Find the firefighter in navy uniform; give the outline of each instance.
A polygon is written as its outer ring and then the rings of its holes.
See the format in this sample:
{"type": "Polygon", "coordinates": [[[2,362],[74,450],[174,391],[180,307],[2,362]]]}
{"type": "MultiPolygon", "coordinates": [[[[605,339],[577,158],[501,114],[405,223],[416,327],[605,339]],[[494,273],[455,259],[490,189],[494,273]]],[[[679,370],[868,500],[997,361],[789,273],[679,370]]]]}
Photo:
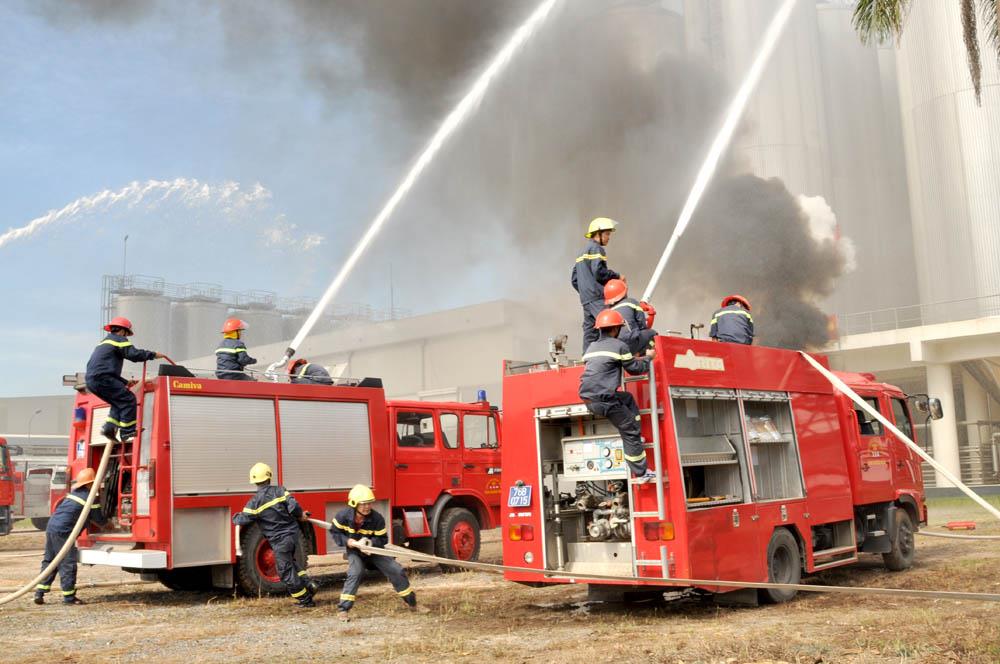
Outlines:
{"type": "Polygon", "coordinates": [[[616,427],[622,438],[625,459],[632,474],[638,483],[645,483],[655,479],[655,474],[648,469],[641,433],[639,408],[631,394],[620,390],[623,369],[632,375],[645,374],[656,351],[649,349],[646,359],[635,358],[625,343],[617,337],[625,321],[617,310],[605,310],[598,315],[594,328],[604,334],[589,347],[583,357],[585,369],[581,377],[579,395],[591,413],[605,417],[616,427]]]}
{"type": "Polygon", "coordinates": [[[729,295],[722,300],[720,309],[715,312],[711,321],[710,336],[713,340],[718,341],[751,345],[754,339],[754,323],[750,312],[751,308],[749,301],[741,295],[729,295]]]}
{"type": "Polygon", "coordinates": [[[318,591],[318,584],[307,576],[307,572],[298,566],[297,553],[301,546],[299,521],[307,521],[308,513],[304,512],[293,496],[283,486],[270,484],[273,474],[268,464],[256,463],[249,471],[250,482],[257,485],[257,491],[241,512],[234,515],[232,521],[236,526],[245,527],[257,522],[274,553],[277,570],[290,595],[297,600],[297,607],[314,607],[313,595],[318,591]]]}
{"type": "Polygon", "coordinates": [[[346,547],[345,553],[350,563],[338,606],[338,618],[343,621],[349,621],[349,612],[356,601],[356,594],[367,569],[374,567],[387,577],[397,594],[401,597],[408,608],[419,613],[428,613],[426,608],[417,606],[416,597],[403,567],[394,559],[386,556],[365,554],[356,548],[358,544],[383,548],[388,541],[387,529],[384,518],[372,508],[376,497],[368,486],[357,484],[350,490],[348,498],[348,507],[338,512],[334,518],[330,530],[332,537],[338,546],[346,547]]]}
{"type": "Polygon", "coordinates": [[[311,384],[332,385],[333,381],[329,373],[322,366],[310,363],[305,358],[299,358],[289,367],[290,382],[294,384],[311,384]]]}
{"type": "MultiPolygon", "coordinates": [[[[71,489],[57,505],[50,518],[45,531],[45,549],[41,565],[43,571],[62,548],[79,518],[96,475],[93,469],[85,468],[78,475],[71,489]]],[[[77,548],[74,544],[65,557],[51,574],[35,586],[34,602],[39,605],[44,604],[44,595],[49,592],[58,571],[64,604],[84,604],[76,595],[77,548]]],[[[88,516],[88,525],[93,524],[100,525],[106,522],[99,506],[100,501],[96,500],[88,516]]]]}
{"type": "Polygon", "coordinates": [[[97,345],[87,364],[85,379],[87,389],[111,406],[100,434],[116,442],[116,432],[122,441],[135,437],[137,420],[137,401],[135,396],[128,388],[128,382],[121,376],[124,360],[135,362],[144,362],[165,357],[161,353],[135,348],[127,338],[133,334],[131,321],[123,317],[115,317],[104,328],[109,334],[97,345]]]}
{"type": "Polygon", "coordinates": [[[605,303],[612,309],[620,313],[624,321],[624,325],[617,337],[626,344],[633,355],[641,355],[653,346],[653,339],[658,333],[651,327],[656,312],[649,303],[640,302],[628,296],[628,289],[625,281],[618,279],[610,279],[604,288],[605,303]]]}
{"type": "Polygon", "coordinates": [[[253,376],[245,372],[245,367],[257,363],[257,360],[249,355],[245,343],[241,340],[242,332],[247,329],[247,323],[234,317],[225,321],[222,332],[223,340],[215,352],[217,360],[216,378],[232,380],[254,380],[253,376]]]}
{"type": "Polygon", "coordinates": [[[600,216],[592,221],[585,236],[590,240],[583,252],[576,260],[571,275],[572,286],[578,292],[583,311],[583,352],[586,353],[587,347],[600,336],[594,328],[596,317],[604,308],[604,285],[611,279],[619,279],[620,275],[608,267],[605,249],[610,240],[611,234],[616,230],[617,222],[600,216]]]}

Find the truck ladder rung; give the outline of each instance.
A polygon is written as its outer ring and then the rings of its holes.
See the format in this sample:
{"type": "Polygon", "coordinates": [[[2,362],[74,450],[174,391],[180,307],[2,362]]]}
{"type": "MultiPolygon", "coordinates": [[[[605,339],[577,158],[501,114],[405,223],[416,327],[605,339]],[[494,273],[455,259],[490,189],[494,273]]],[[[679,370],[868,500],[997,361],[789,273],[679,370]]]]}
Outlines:
{"type": "Polygon", "coordinates": [[[661,560],[655,560],[639,559],[635,561],[636,566],[658,567],[662,566],[661,560]]]}
{"type": "Polygon", "coordinates": [[[624,379],[624,383],[648,382],[649,378],[648,374],[641,374],[643,375],[627,376],[624,379]]]}
{"type": "MultiPolygon", "coordinates": [[[[652,409],[648,408],[639,409],[639,415],[649,415],[652,413],[652,409]]],[[[665,414],[662,408],[657,410],[657,414],[661,416],[665,414]]]]}
{"type": "Polygon", "coordinates": [[[632,512],[631,515],[633,519],[644,518],[654,518],[658,517],[658,512],[632,512]]]}

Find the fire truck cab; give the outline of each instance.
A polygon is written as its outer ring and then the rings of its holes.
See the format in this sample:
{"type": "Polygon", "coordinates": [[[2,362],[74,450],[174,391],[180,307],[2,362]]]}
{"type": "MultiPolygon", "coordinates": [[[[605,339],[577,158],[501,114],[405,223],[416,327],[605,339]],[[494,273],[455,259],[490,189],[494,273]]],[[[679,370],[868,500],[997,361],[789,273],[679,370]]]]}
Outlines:
{"type": "MultiPolygon", "coordinates": [[[[163,374],[142,384],[140,435],[130,444],[115,444],[101,492],[100,505],[112,521],[106,530],[86,532],[80,541],[79,562],[117,566],[179,589],[238,586],[246,593],[283,592],[271,550],[257,525],[237,531],[230,517],[241,510],[256,489],[248,480],[248,469],[259,460],[272,466],[275,482],[290,490],[305,510],[328,522],[346,503],[348,490],[357,483],[371,486],[377,498],[376,507],[392,525],[391,540],[455,558],[475,559],[479,551],[480,531],[499,525],[499,413],[484,400],[472,403],[386,402],[380,379],[340,380],[335,386],[223,380],[163,374]]],[[[108,441],[99,434],[109,408],[99,398],[80,390],[76,403],[69,455],[70,477],[88,466],[96,468],[108,441]]],[[[338,551],[329,534],[306,522],[301,528],[305,554],[323,554],[338,551]]],[[[187,373],[171,367],[166,373],[187,373]]]]}
{"type": "MultiPolygon", "coordinates": [[[[880,553],[889,569],[906,569],[914,558],[913,533],[927,519],[919,458],[834,388],[795,351],[661,336],[655,339],[656,356],[650,374],[624,380],[639,405],[647,458],[659,480],[641,485],[630,482],[619,435],[607,420],[591,415],[578,396],[582,365],[506,365],[504,381],[505,452],[503,462],[503,549],[505,565],[536,568],[537,572],[507,572],[507,579],[530,584],[581,582],[618,591],[687,586],[716,594],[735,590],[720,581],[797,583],[803,574],[856,562],[860,553],[880,553]],[[583,575],[584,580],[560,578],[560,572],[583,575]]],[[[869,374],[841,374],[841,378],[912,438],[913,429],[907,398],[898,388],[878,382],[869,374]]],[[[766,601],[788,601],[795,591],[768,589],[758,593],[766,601]]]]}
{"type": "Polygon", "coordinates": [[[9,450],[5,439],[0,437],[0,535],[9,534],[13,527],[14,479],[13,475],[14,471],[11,462],[9,450]]]}

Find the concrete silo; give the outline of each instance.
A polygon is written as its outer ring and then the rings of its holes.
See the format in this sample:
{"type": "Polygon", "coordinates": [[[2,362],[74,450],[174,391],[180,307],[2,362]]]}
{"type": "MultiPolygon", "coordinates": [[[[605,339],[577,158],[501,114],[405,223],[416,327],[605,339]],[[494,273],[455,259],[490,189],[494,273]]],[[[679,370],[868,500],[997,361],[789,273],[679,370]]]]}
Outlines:
{"type": "Polygon", "coordinates": [[[228,313],[228,306],[219,300],[206,297],[194,296],[184,300],[175,302],[173,312],[176,361],[211,355],[221,339],[221,330],[228,313]]]}
{"type": "Polygon", "coordinates": [[[170,355],[172,351],[171,342],[171,301],[162,295],[151,292],[135,291],[121,291],[116,294],[115,315],[127,317],[133,323],[135,334],[131,339],[134,345],[140,348],[161,352],[170,355]]]}

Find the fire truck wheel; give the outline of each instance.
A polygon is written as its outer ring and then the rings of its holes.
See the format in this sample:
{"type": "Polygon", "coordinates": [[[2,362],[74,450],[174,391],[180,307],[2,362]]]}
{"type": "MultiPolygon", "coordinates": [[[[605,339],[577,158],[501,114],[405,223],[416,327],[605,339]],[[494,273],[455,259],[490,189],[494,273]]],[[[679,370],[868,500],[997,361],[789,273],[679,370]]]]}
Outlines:
{"type": "MultiPolygon", "coordinates": [[[[260,528],[254,524],[241,531],[241,543],[243,555],[237,560],[236,569],[237,582],[241,591],[248,596],[257,596],[261,594],[283,595],[287,591],[279,576],[273,551],[260,528]]],[[[300,533],[300,544],[297,551],[297,561],[302,569],[306,567],[305,544],[300,533]]]]}
{"type": "MultiPolygon", "coordinates": [[[[795,538],[787,529],[778,528],[773,533],[767,549],[768,581],[774,583],[798,584],[801,579],[801,563],[798,544],[795,538]]],[[[796,596],[798,590],[784,589],[760,589],[758,598],[767,603],[781,603],[789,601],[796,596]]]]}
{"type": "Polygon", "coordinates": [[[200,567],[180,568],[168,570],[161,570],[157,572],[157,580],[171,590],[186,592],[208,591],[212,589],[211,567],[200,567]]]}
{"type": "MultiPolygon", "coordinates": [[[[464,508],[451,508],[444,511],[439,522],[435,540],[435,552],[437,556],[451,559],[473,561],[478,559],[480,548],[480,529],[478,521],[472,512],[464,508]]],[[[442,566],[444,572],[464,571],[461,567],[442,566]]]]}
{"type": "Polygon", "coordinates": [[[30,519],[33,526],[37,529],[41,531],[45,531],[49,521],[49,517],[34,517],[30,519]]]}
{"type": "Polygon", "coordinates": [[[910,568],[913,562],[915,551],[914,531],[911,518],[905,509],[896,509],[895,514],[893,548],[889,553],[883,554],[883,561],[886,568],[891,571],[900,571],[910,568]]]}
{"type": "Polygon", "coordinates": [[[9,534],[13,527],[13,521],[9,506],[0,507],[0,536],[9,534]]]}

